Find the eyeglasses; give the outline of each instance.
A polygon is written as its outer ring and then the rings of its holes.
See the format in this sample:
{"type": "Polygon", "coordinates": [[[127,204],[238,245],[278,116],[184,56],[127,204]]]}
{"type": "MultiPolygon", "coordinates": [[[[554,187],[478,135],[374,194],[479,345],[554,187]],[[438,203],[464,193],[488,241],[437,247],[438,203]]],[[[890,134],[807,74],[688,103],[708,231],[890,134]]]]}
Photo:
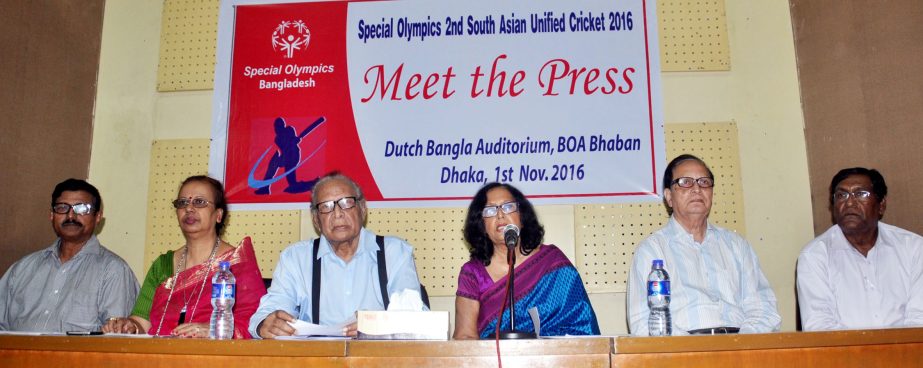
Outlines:
{"type": "Polygon", "coordinates": [[[682,188],[691,188],[694,184],[698,184],[699,188],[710,188],[714,186],[714,181],[712,178],[708,177],[693,178],[689,177],[679,177],[681,178],[674,179],[671,183],[671,185],[677,185],[682,188]]]}
{"type": "Polygon", "coordinates": [[[322,214],[332,213],[337,205],[342,210],[347,210],[355,207],[360,198],[353,196],[348,197],[344,197],[336,200],[332,200],[319,203],[314,206],[317,211],[322,214]]]}
{"type": "Polygon", "coordinates": [[[852,192],[842,191],[838,191],[834,192],[833,197],[836,202],[846,202],[850,196],[861,202],[865,202],[871,198],[872,192],[865,190],[860,190],[852,192]]]}
{"type": "Polygon", "coordinates": [[[203,198],[179,198],[172,202],[173,206],[177,209],[182,209],[186,208],[191,204],[195,208],[204,208],[213,202],[207,200],[203,198]]]}
{"type": "Polygon", "coordinates": [[[85,215],[90,213],[93,209],[93,205],[86,203],[78,203],[73,205],[65,203],[55,203],[52,207],[53,212],[59,214],[68,214],[72,208],[75,215],[85,215]]]}
{"type": "Polygon", "coordinates": [[[512,201],[513,202],[508,202],[498,205],[489,206],[485,206],[482,212],[482,218],[488,218],[497,216],[499,211],[501,211],[505,214],[510,214],[514,212],[518,211],[519,207],[518,202],[512,201]]]}

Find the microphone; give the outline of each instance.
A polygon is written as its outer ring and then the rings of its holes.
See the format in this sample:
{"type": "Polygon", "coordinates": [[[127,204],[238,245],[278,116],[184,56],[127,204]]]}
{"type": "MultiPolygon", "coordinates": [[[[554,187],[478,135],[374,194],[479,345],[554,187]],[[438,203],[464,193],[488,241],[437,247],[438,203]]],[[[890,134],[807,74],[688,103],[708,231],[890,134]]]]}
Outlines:
{"type": "MultiPolygon", "coordinates": [[[[506,294],[507,302],[504,304],[509,306],[510,314],[510,330],[497,332],[497,339],[532,339],[536,338],[535,333],[519,331],[516,329],[514,291],[515,289],[514,284],[515,274],[514,270],[516,253],[514,250],[516,244],[519,240],[520,234],[520,229],[515,224],[507,224],[503,230],[505,243],[508,247],[507,258],[509,265],[508,280],[506,294]]],[[[497,329],[503,321],[498,318],[497,329]]]]}
{"type": "Polygon", "coordinates": [[[509,224],[504,227],[504,236],[505,244],[510,248],[514,248],[519,239],[520,234],[520,230],[515,224],[509,224]]]}

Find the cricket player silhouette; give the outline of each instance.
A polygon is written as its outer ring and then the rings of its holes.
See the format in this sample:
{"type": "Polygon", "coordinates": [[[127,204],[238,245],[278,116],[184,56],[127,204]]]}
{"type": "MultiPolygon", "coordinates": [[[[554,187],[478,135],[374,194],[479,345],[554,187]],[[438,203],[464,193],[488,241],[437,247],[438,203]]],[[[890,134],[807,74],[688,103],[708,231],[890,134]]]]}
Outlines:
{"type": "MultiPolygon", "coordinates": [[[[264,182],[268,181],[274,177],[280,168],[290,172],[285,177],[288,185],[283,191],[287,193],[303,193],[311,190],[318,178],[306,181],[299,181],[294,170],[299,164],[301,157],[301,151],[299,144],[304,137],[314,129],[325,121],[325,117],[321,117],[316,120],[299,134],[296,135],[296,130],[293,126],[288,126],[282,117],[278,117],[274,122],[275,137],[274,142],[278,148],[271,158],[264,176],[264,182]]],[[[271,182],[264,186],[256,189],[255,194],[260,195],[265,195],[270,193],[271,182]]]]}

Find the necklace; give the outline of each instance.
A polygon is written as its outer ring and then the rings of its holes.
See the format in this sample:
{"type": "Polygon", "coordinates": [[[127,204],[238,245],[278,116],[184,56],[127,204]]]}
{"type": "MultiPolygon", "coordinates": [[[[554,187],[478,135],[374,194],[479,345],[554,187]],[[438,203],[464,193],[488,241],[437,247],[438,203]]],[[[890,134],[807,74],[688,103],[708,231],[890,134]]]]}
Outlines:
{"type": "MultiPolygon", "coordinates": [[[[184,252],[180,261],[180,266],[176,269],[172,278],[168,279],[167,283],[170,290],[167,300],[156,331],[154,336],[159,336],[167,310],[170,304],[177,282],[178,275],[180,271],[185,269],[186,261],[188,253],[188,243],[184,248],[184,252]]],[[[218,237],[207,262],[207,267],[201,284],[196,302],[189,317],[191,319],[195,312],[201,299],[201,295],[204,290],[204,287],[211,269],[213,261],[220,243],[220,239],[218,237]]],[[[185,315],[189,300],[185,300],[181,311],[181,319],[185,321],[185,315]]],[[[185,289],[184,291],[184,299],[185,299],[185,289]]]]}
{"type": "MultiPolygon", "coordinates": [[[[212,262],[219,244],[217,241],[208,260],[206,273],[203,277],[201,285],[197,296],[196,297],[196,303],[189,317],[191,319],[197,309],[198,304],[201,299],[201,295],[204,289],[208,274],[210,271],[212,262]]],[[[186,313],[188,305],[190,301],[191,293],[188,298],[184,287],[183,294],[184,303],[180,313],[179,324],[185,323],[186,319],[186,313]]],[[[188,253],[188,244],[185,248],[183,256],[181,260],[182,264],[180,270],[185,270],[185,263],[188,253]]]]}

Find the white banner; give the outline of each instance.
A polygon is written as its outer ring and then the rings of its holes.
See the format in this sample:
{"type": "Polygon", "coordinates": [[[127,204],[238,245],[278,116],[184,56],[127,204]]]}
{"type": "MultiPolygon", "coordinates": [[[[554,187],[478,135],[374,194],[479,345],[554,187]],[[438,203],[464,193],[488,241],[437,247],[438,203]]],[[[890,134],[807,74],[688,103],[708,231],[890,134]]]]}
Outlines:
{"type": "MultiPolygon", "coordinates": [[[[358,179],[372,206],[428,206],[465,204],[481,185],[494,181],[512,183],[538,203],[588,203],[659,200],[659,179],[665,164],[656,13],[653,1],[618,1],[541,1],[519,2],[493,1],[381,1],[341,3],[293,3],[259,11],[267,26],[227,22],[228,6],[252,2],[223,2],[220,38],[235,37],[231,50],[219,50],[219,58],[233,54],[237,59],[217,71],[215,137],[210,170],[228,180],[243,177],[229,172],[250,170],[249,186],[225,182],[240,195],[228,192],[232,203],[277,204],[306,202],[308,197],[285,195],[286,182],[278,179],[260,193],[255,175],[267,171],[266,178],[290,173],[286,167],[263,169],[253,153],[231,158],[225,146],[234,134],[249,134],[280,117],[303,117],[305,123],[289,120],[291,125],[322,121],[311,128],[325,129],[326,141],[300,144],[301,159],[314,153],[325,159],[300,177],[315,178],[320,171],[339,170],[358,179]],[[293,103],[265,111],[240,113],[221,104],[263,105],[235,98],[248,94],[230,90],[256,81],[252,74],[233,84],[226,80],[236,71],[258,63],[242,60],[247,53],[232,48],[251,30],[275,26],[282,19],[298,19],[310,32],[310,43],[304,42],[305,64],[329,66],[330,82],[320,77],[293,87],[273,79],[271,66],[261,85],[280,86],[259,98],[292,99],[293,103]],[[335,16],[312,20],[310,15],[342,5],[345,23],[338,29],[335,16]],[[307,90],[320,96],[345,93],[344,105],[304,95],[307,90]],[[319,37],[345,43],[345,47],[319,49],[319,37]],[[331,118],[334,109],[351,111],[352,120],[331,118]],[[333,76],[343,72],[348,85],[337,85],[333,76]],[[337,147],[361,147],[356,151],[336,151],[337,147]]],[[[260,153],[273,144],[270,138],[249,151],[260,153]]],[[[249,6],[236,7],[237,19],[242,19],[249,6]]],[[[299,49],[277,57],[298,57],[299,49]]],[[[286,67],[281,64],[277,74],[285,74],[286,67]]]]}

